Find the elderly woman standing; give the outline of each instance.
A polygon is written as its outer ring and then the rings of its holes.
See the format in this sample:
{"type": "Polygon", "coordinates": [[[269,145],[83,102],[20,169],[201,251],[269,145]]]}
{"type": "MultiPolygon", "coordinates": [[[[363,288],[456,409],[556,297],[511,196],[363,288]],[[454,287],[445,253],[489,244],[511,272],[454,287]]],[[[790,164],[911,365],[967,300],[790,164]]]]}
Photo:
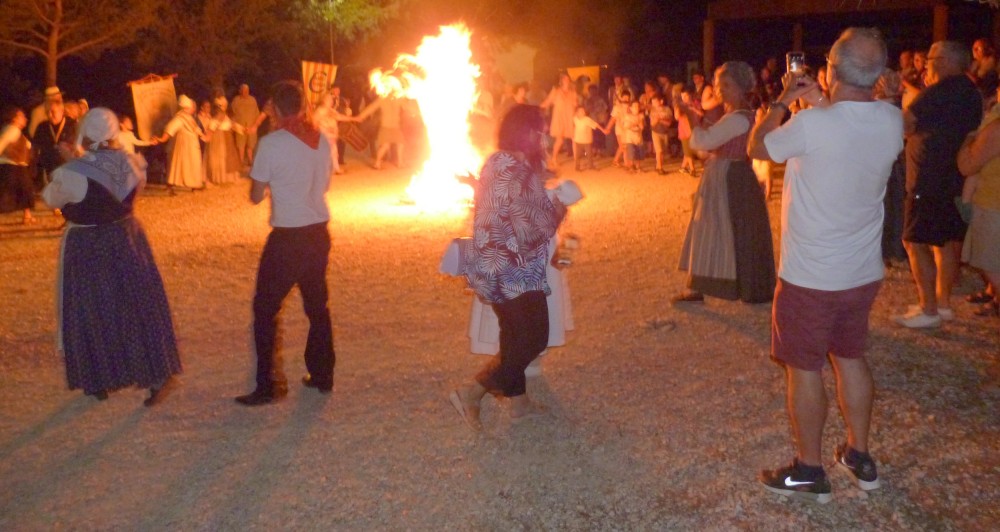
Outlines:
{"type": "Polygon", "coordinates": [[[693,126],[691,148],[710,151],[701,181],[695,195],[691,219],[682,249],[679,269],[688,273],[687,290],[671,299],[673,303],[703,302],[705,295],[731,300],[739,299],[750,304],[772,300],[776,280],[770,224],[763,195],[747,156],[748,136],[754,122],[754,113],[750,109],[749,96],[755,85],[753,69],[744,62],[727,62],[716,70],[715,90],[717,99],[721,99],[725,112],[721,119],[709,128],[701,128],[701,116],[687,104],[681,104],[681,109],[693,126]]]}
{"type": "Polygon", "coordinates": [[[64,355],[69,386],[104,401],[109,392],[130,386],[149,388],[150,394],[143,404],[151,406],[161,401],[174,383],[173,376],[181,371],[167,298],[144,231],[133,215],[133,201],[145,182],[145,168],[117,147],[119,124],[114,113],[104,108],[96,108],[85,114],[79,135],[85,154],[56,169],[52,181],[43,191],[43,198],[50,206],[61,209],[67,223],[62,244],[59,278],[59,313],[58,346],[64,355]]]}
{"type": "Polygon", "coordinates": [[[491,304],[498,318],[500,333],[500,353],[485,365],[472,383],[450,393],[451,403],[471,428],[481,430],[480,402],[487,392],[511,398],[513,419],[517,420],[536,415],[541,411],[526,396],[525,368],[546,348],[549,334],[549,322],[546,294],[550,292],[546,277],[548,245],[566,211],[559,199],[550,200],[544,188],[540,173],[545,155],[542,143],[544,125],[538,106],[518,105],[510,110],[501,123],[498,138],[498,151],[491,155],[484,164],[475,194],[474,235],[472,243],[465,252],[465,270],[469,283],[478,297],[491,304]]]}

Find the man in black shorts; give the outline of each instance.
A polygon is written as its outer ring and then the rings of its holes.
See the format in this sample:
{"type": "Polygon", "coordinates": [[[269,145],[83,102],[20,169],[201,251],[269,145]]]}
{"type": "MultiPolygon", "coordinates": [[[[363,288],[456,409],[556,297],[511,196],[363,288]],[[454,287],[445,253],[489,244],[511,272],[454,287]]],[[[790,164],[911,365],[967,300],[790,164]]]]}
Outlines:
{"type": "Polygon", "coordinates": [[[927,58],[927,86],[904,113],[906,144],[906,189],[903,238],[916,284],[919,302],[893,318],[900,325],[911,328],[937,327],[954,316],[949,303],[952,285],[960,263],[958,253],[966,229],[955,203],[955,198],[961,195],[962,177],[957,168],[957,154],[967,135],[978,127],[982,117],[982,99],[975,85],[965,74],[971,60],[970,53],[964,45],[951,41],[940,41],[933,44],[927,58]]]}

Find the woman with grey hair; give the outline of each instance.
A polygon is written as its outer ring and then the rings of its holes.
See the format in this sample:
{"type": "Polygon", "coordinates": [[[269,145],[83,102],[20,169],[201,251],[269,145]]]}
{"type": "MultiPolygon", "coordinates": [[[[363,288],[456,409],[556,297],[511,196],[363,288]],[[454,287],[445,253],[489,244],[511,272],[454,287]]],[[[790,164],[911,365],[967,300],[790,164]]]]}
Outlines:
{"type": "Polygon", "coordinates": [[[106,108],[94,108],[83,117],[78,142],[86,150],[83,155],[62,165],[53,172],[53,181],[42,191],[43,200],[52,207],[61,209],[67,223],[62,242],[58,278],[58,348],[64,356],[69,389],[80,389],[100,400],[107,399],[109,392],[131,386],[149,388],[150,394],[143,404],[151,406],[161,401],[173,386],[173,376],[181,371],[170,312],[162,281],[143,228],[133,215],[133,202],[146,181],[145,164],[134,156],[125,153],[118,145],[119,124],[115,114],[106,108]]]}
{"type": "Polygon", "coordinates": [[[750,97],[756,83],[753,69],[745,62],[727,62],[715,71],[715,96],[722,101],[726,113],[719,121],[707,128],[701,126],[701,116],[684,103],[679,107],[692,123],[691,148],[710,152],[703,175],[693,199],[692,215],[682,249],[679,269],[688,273],[687,290],[671,299],[672,303],[701,303],[706,295],[731,300],[759,303],[771,300],[776,280],[770,224],[764,197],[747,155],[748,136],[754,122],[754,114],[750,107],[750,97]]]}

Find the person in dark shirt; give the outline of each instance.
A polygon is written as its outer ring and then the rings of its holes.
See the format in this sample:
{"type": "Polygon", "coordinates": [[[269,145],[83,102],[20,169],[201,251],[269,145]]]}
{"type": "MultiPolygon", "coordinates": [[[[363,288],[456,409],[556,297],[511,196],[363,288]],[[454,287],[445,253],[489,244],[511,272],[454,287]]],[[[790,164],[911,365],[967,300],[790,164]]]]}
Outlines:
{"type": "Polygon", "coordinates": [[[35,151],[38,168],[35,185],[39,193],[51,180],[51,175],[53,171],[76,155],[76,121],[66,115],[64,103],[61,99],[46,100],[46,108],[47,120],[41,122],[35,131],[32,140],[32,146],[35,151]]]}
{"type": "Polygon", "coordinates": [[[954,199],[962,194],[962,177],[957,168],[957,154],[967,135],[978,127],[982,117],[982,98],[974,83],[965,75],[971,60],[969,50],[958,42],[940,41],[931,46],[927,61],[927,86],[904,112],[906,143],[906,190],[903,237],[917,289],[919,304],[910,306],[906,312],[893,318],[900,325],[911,328],[937,327],[953,317],[949,301],[953,282],[959,266],[958,250],[966,229],[954,199]]]}

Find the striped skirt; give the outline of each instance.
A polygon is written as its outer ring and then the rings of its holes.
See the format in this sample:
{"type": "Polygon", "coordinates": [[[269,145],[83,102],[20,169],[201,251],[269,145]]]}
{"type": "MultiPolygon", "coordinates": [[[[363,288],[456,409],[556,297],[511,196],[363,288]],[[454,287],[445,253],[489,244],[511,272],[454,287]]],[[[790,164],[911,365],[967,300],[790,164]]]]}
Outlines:
{"type": "Polygon", "coordinates": [[[730,300],[740,300],[750,303],[766,302],[772,300],[776,279],[772,238],[766,203],[750,163],[712,157],[706,163],[704,172],[694,197],[692,215],[682,248],[679,269],[688,273],[687,286],[692,290],[710,296],[730,300]]]}

